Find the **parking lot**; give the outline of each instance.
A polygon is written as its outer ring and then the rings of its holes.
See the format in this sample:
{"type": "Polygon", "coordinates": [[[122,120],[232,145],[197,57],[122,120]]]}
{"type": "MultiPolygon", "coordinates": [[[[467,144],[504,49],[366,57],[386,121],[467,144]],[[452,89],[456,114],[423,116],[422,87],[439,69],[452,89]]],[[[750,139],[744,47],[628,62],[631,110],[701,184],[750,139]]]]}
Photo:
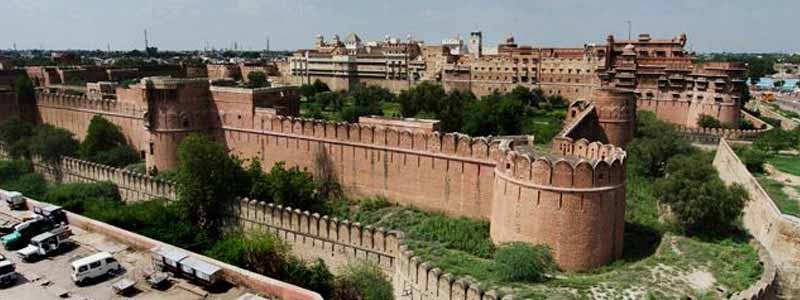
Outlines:
{"type": "MultiPolygon", "coordinates": [[[[31,263],[22,261],[14,252],[0,248],[0,255],[16,264],[16,270],[19,275],[17,283],[9,287],[0,288],[0,300],[37,299],[219,299],[237,299],[248,292],[236,287],[231,287],[211,293],[182,279],[172,279],[172,285],[163,291],[150,288],[144,278],[154,270],[149,253],[131,249],[125,245],[101,235],[72,228],[73,234],[72,239],[75,245],[65,252],[31,263]],[[80,287],[73,283],[70,276],[71,270],[70,263],[76,259],[88,256],[101,251],[108,251],[122,264],[123,269],[118,275],[108,276],[80,287]],[[136,284],[132,292],[124,296],[116,295],[111,286],[123,278],[134,280],[136,284]]],[[[4,204],[0,209],[0,224],[7,220],[20,219],[31,212],[26,211],[10,211],[4,204]]]]}

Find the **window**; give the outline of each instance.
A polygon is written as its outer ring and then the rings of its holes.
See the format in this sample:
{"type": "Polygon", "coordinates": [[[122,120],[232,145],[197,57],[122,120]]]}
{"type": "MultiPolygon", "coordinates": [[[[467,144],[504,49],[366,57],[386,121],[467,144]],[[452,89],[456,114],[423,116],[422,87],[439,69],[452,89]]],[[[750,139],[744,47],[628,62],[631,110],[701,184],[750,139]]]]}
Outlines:
{"type": "Polygon", "coordinates": [[[113,258],[107,258],[106,260],[106,264],[111,264],[116,262],[116,259],[112,257],[113,258]]]}
{"type": "Polygon", "coordinates": [[[150,155],[154,155],[154,143],[151,142],[149,145],[149,149],[150,155]]]}
{"type": "Polygon", "coordinates": [[[79,273],[86,272],[88,269],[88,267],[84,265],[84,266],[79,267],[78,271],[79,273]]]}
{"type": "Polygon", "coordinates": [[[97,262],[93,262],[89,264],[89,268],[94,269],[100,267],[101,263],[101,261],[95,261],[97,262]]]}

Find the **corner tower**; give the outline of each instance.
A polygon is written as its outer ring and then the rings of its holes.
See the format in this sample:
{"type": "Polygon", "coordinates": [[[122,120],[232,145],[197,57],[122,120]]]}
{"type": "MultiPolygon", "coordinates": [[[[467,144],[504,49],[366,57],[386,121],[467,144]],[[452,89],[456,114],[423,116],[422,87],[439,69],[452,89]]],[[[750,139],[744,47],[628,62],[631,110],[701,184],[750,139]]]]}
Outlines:
{"type": "Polygon", "coordinates": [[[149,134],[146,147],[146,166],[149,171],[156,170],[162,171],[174,168],[177,164],[177,148],[183,138],[192,133],[198,132],[207,133],[209,129],[207,116],[209,109],[209,85],[207,79],[178,79],[153,77],[155,78],[144,78],[136,88],[141,89],[143,100],[147,105],[147,111],[144,116],[145,127],[149,134]]]}
{"type": "Polygon", "coordinates": [[[594,90],[592,94],[592,99],[597,111],[599,123],[608,139],[608,143],[623,147],[632,141],[635,128],[636,98],[632,90],[608,87],[602,87],[594,90]]]}

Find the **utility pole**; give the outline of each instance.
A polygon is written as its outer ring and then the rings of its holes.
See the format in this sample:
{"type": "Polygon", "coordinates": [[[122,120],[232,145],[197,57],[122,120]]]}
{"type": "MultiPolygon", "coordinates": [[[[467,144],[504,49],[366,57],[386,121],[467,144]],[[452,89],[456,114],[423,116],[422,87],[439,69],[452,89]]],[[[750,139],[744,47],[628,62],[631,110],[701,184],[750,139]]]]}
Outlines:
{"type": "Polygon", "coordinates": [[[148,34],[147,29],[144,29],[144,33],[145,49],[145,53],[149,47],[148,34]]]}
{"type": "Polygon", "coordinates": [[[632,21],[630,20],[625,21],[627,22],[628,28],[628,40],[631,40],[632,36],[631,38],[632,30],[632,21]]]}

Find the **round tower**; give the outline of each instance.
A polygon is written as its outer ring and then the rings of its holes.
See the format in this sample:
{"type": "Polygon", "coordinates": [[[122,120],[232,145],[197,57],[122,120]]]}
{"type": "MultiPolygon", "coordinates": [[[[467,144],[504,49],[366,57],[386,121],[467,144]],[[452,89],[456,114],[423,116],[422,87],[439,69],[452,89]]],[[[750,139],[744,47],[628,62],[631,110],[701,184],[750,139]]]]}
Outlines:
{"type": "Polygon", "coordinates": [[[548,246],[555,260],[562,269],[570,271],[584,270],[604,265],[622,256],[625,207],[625,151],[618,147],[582,139],[565,148],[570,153],[541,155],[530,152],[529,147],[514,147],[513,142],[505,141],[500,147],[501,155],[496,168],[490,224],[491,239],[497,244],[516,241],[548,246]]]}
{"type": "Polygon", "coordinates": [[[632,90],[609,87],[603,87],[593,90],[592,97],[598,115],[599,121],[607,137],[610,144],[621,146],[623,147],[632,141],[635,128],[636,100],[635,96],[632,90]]]}
{"type": "Polygon", "coordinates": [[[138,87],[143,89],[143,96],[148,108],[145,117],[145,126],[149,133],[146,155],[146,166],[149,171],[155,170],[162,171],[171,169],[177,166],[177,150],[181,140],[192,132],[208,132],[208,123],[207,116],[209,108],[210,97],[208,81],[204,79],[179,79],[154,77],[143,79],[138,87]]]}

